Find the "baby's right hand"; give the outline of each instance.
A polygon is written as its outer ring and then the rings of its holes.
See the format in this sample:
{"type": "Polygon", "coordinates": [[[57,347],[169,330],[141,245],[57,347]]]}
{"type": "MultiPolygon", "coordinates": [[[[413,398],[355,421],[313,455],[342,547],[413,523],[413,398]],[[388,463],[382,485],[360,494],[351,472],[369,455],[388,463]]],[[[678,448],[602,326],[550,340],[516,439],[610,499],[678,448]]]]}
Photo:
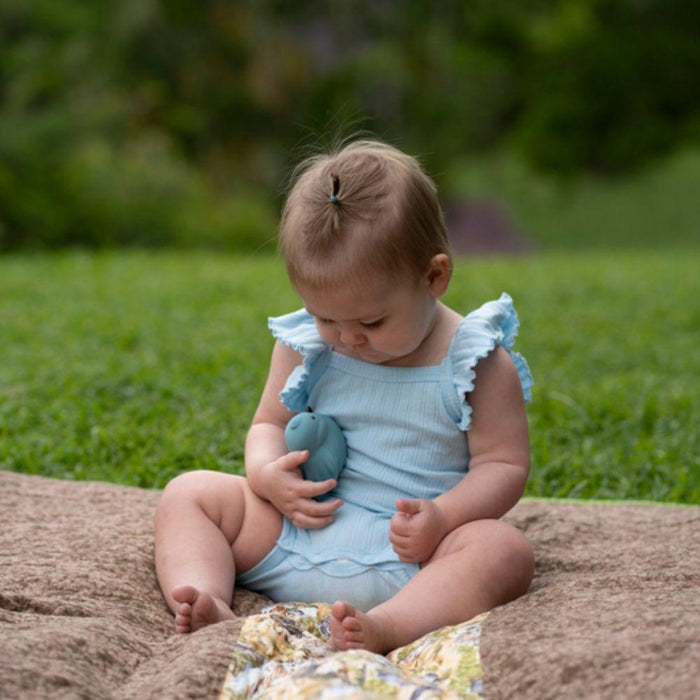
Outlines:
{"type": "Polygon", "coordinates": [[[264,469],[267,483],[266,496],[271,503],[296,526],[303,529],[318,529],[328,526],[333,520],[333,513],[343,504],[341,499],[318,502],[313,498],[326,493],[337,485],[335,478],[317,482],[304,480],[300,467],[309,457],[308,451],[293,451],[266,465],[264,469]]]}

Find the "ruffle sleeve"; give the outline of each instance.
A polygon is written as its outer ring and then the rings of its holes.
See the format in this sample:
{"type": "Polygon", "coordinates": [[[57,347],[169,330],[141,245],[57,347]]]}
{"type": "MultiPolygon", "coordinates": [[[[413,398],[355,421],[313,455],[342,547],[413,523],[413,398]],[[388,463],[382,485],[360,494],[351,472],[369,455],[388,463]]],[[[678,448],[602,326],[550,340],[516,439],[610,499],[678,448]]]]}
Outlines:
{"type": "Polygon", "coordinates": [[[511,297],[504,292],[499,299],[488,302],[465,317],[458,327],[450,349],[450,358],[453,381],[459,395],[461,417],[458,426],[463,430],[468,430],[471,425],[472,409],[467,400],[467,395],[474,389],[475,369],[477,364],[499,345],[506,349],[513,361],[517,370],[525,400],[530,402],[533,380],[527,363],[522,355],[512,350],[518,331],[519,322],[511,297]]]}
{"type": "Polygon", "coordinates": [[[292,411],[299,412],[306,410],[309,398],[308,389],[308,380],[312,369],[317,359],[329,348],[320,337],[314,319],[304,308],[285,315],[268,319],[268,326],[276,340],[292,348],[303,356],[303,363],[295,368],[289,376],[283,389],[280,394],[283,404],[292,411]]]}

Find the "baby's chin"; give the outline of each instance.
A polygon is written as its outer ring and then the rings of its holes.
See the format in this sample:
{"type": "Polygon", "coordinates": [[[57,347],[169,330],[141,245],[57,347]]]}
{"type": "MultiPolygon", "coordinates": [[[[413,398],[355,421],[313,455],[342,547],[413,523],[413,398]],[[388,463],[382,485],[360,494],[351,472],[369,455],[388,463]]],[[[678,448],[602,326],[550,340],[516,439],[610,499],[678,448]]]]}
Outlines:
{"type": "Polygon", "coordinates": [[[338,353],[354,359],[373,364],[383,364],[390,363],[398,358],[391,355],[370,349],[362,349],[360,350],[334,346],[334,351],[338,353]]]}

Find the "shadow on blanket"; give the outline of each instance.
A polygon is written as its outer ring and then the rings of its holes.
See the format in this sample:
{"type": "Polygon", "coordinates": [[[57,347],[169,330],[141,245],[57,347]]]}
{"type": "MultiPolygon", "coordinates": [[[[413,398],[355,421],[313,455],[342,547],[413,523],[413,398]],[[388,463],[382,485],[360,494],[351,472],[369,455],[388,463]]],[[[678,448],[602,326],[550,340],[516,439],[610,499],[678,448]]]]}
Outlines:
{"type": "MultiPolygon", "coordinates": [[[[174,635],[173,622],[158,589],[153,566],[152,515],[159,492],[92,482],[67,482],[0,471],[0,696],[9,698],[58,697],[115,698],[218,697],[243,619],[215,625],[188,636],[174,635]]],[[[485,693],[488,698],[613,697],[655,697],[694,698],[700,682],[700,508],[641,505],[598,505],[527,501],[518,505],[507,517],[529,535],[537,553],[537,573],[530,594],[489,614],[481,630],[481,653],[485,693]]],[[[248,591],[237,591],[234,610],[241,618],[259,612],[269,601],[248,591]]]]}

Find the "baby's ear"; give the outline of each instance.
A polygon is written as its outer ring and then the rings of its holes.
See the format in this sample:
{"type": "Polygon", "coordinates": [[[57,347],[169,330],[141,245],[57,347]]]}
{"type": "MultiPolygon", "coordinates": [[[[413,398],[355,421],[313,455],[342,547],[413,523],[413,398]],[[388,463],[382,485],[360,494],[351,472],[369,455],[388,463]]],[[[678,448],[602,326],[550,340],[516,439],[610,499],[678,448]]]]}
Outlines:
{"type": "Polygon", "coordinates": [[[452,274],[452,264],[450,258],[447,254],[441,253],[434,256],[429,262],[426,278],[431,293],[436,299],[442,296],[446,293],[452,274]]]}

